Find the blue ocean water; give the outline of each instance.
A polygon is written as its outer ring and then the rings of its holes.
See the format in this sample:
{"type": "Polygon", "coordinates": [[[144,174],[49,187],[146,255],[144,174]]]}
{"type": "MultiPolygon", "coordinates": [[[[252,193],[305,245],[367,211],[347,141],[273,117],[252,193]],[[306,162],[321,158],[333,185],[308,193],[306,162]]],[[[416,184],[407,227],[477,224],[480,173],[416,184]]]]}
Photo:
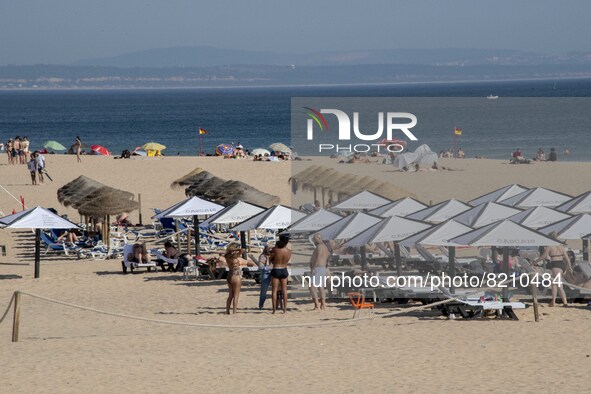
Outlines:
{"type": "MultiPolygon", "coordinates": [[[[492,94],[502,97],[591,97],[591,80],[557,80],[552,81],[489,82],[360,86],[199,89],[181,90],[113,90],[57,91],[0,91],[0,140],[4,142],[17,135],[28,136],[33,149],[39,149],[46,140],[56,140],[69,148],[78,134],[86,145],[100,144],[117,154],[124,149],[132,149],[151,140],[167,145],[166,155],[196,155],[199,150],[198,128],[202,127],[210,133],[202,138],[204,152],[212,153],[217,144],[239,142],[247,148],[265,147],[274,142],[290,143],[290,102],[292,97],[485,97],[492,94]]],[[[563,138],[555,133],[546,135],[515,133],[513,138],[495,139],[491,136],[464,133],[461,143],[468,156],[481,155],[494,158],[503,158],[518,146],[531,156],[540,145],[548,151],[551,145],[561,150],[566,146],[572,151],[567,160],[591,160],[589,134],[577,131],[563,138]],[[488,149],[493,140],[495,150],[488,149]]],[[[421,141],[430,145],[436,151],[451,147],[451,140],[442,139],[440,134],[421,135],[421,141]]]]}

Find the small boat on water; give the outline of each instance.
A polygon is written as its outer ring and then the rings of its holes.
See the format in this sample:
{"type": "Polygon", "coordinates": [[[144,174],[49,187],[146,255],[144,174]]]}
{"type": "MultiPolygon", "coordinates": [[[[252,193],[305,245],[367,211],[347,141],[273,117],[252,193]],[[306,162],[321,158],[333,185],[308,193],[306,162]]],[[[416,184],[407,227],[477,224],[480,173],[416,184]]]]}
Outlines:
{"type": "Polygon", "coordinates": [[[494,95],[490,94],[492,95],[487,96],[487,99],[498,99],[499,97],[498,95],[494,95]]]}

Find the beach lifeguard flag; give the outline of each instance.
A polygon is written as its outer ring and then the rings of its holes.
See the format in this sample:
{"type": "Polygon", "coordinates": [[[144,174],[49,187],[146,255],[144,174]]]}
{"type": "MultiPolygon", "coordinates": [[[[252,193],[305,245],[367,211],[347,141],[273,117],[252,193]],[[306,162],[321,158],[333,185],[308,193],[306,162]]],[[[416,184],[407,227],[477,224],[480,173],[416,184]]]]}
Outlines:
{"type": "Polygon", "coordinates": [[[207,135],[208,133],[205,129],[201,128],[199,128],[199,134],[202,135],[207,135]]]}
{"type": "Polygon", "coordinates": [[[454,127],[454,134],[460,136],[462,135],[462,129],[458,128],[459,127],[454,127]]]}

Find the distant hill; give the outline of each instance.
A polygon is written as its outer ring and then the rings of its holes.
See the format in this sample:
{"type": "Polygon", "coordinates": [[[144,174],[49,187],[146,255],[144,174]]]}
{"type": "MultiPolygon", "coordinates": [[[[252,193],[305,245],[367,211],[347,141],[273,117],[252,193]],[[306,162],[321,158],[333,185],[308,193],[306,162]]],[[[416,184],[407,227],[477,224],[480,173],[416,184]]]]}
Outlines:
{"type": "Polygon", "coordinates": [[[362,65],[307,66],[283,65],[235,65],[204,67],[165,67],[157,68],[135,67],[122,68],[118,67],[43,65],[25,66],[0,66],[0,89],[67,89],[90,88],[165,88],[251,86],[308,85],[376,84],[419,82],[439,82],[528,79],[591,78],[591,64],[556,65],[476,65],[472,66],[442,65],[370,64],[362,65]]]}
{"type": "Polygon", "coordinates": [[[160,68],[165,67],[209,67],[227,65],[281,65],[314,66],[396,64],[437,65],[458,66],[491,65],[532,65],[573,63],[571,64],[591,63],[591,55],[579,53],[562,57],[518,50],[499,49],[399,49],[338,51],[297,54],[215,48],[207,46],[152,49],[127,53],[115,56],[80,60],[72,65],[79,66],[93,66],[129,68],[134,67],[160,68]]]}

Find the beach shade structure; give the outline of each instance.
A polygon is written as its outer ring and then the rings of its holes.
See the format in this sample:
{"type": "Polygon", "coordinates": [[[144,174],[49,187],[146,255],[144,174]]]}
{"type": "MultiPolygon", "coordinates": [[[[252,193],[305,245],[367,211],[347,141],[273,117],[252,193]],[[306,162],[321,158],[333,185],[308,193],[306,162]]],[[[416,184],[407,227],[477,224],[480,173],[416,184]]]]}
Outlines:
{"type": "MultiPolygon", "coordinates": [[[[265,210],[263,207],[242,201],[239,200],[211,216],[200,225],[219,224],[231,224],[243,222],[251,217],[256,215],[265,210]]],[[[246,231],[240,231],[240,238],[241,246],[244,250],[243,256],[246,260],[247,238],[246,231]]]]}
{"type": "Polygon", "coordinates": [[[257,148],[251,151],[251,155],[263,155],[261,156],[270,155],[271,153],[271,152],[265,149],[261,148],[257,148]]]}
{"type": "Polygon", "coordinates": [[[395,168],[400,170],[409,169],[414,162],[418,160],[418,154],[413,152],[405,152],[407,153],[398,154],[394,160],[393,165],[395,168]]]}
{"type": "Polygon", "coordinates": [[[539,229],[539,231],[545,234],[549,234],[556,231],[557,238],[567,240],[573,240],[582,239],[583,243],[583,261],[589,261],[589,247],[587,235],[591,233],[591,214],[580,214],[562,220],[539,229]]]}
{"type": "Polygon", "coordinates": [[[219,144],[215,149],[215,151],[216,155],[221,156],[232,156],[235,150],[234,146],[233,146],[229,144],[219,144]]]}
{"type": "MultiPolygon", "coordinates": [[[[507,219],[474,230],[449,240],[449,242],[459,245],[474,246],[476,247],[485,246],[503,247],[503,260],[502,271],[509,276],[509,247],[553,246],[560,245],[560,242],[545,235],[544,233],[531,229],[507,219]]],[[[502,293],[503,301],[508,300],[508,287],[504,287],[502,293]]]]}
{"type": "Polygon", "coordinates": [[[395,255],[397,272],[400,276],[402,272],[402,264],[399,246],[397,242],[433,226],[431,224],[419,221],[396,216],[391,216],[382,220],[366,229],[347,241],[343,246],[348,247],[362,247],[362,254],[366,245],[372,243],[395,242],[395,255]]]}
{"type": "Polygon", "coordinates": [[[145,151],[147,156],[149,157],[158,156],[160,155],[162,150],[166,149],[166,146],[163,145],[155,142],[151,142],[144,144],[141,148],[145,151]]]}
{"type": "MultiPolygon", "coordinates": [[[[455,275],[455,262],[456,248],[457,244],[451,242],[449,240],[473,230],[473,228],[452,219],[416,234],[400,242],[400,245],[411,247],[418,245],[424,245],[443,246],[448,248],[448,259],[449,263],[448,268],[448,275],[453,278],[455,275]]],[[[450,287],[450,292],[455,293],[455,288],[452,283],[450,287]]]]}
{"type": "Polygon", "coordinates": [[[541,187],[536,188],[530,189],[507,199],[499,201],[502,204],[514,207],[526,209],[532,207],[540,206],[555,207],[560,205],[573,198],[568,195],[541,187]]]}
{"type": "Polygon", "coordinates": [[[193,218],[193,222],[195,238],[195,255],[200,256],[200,243],[199,220],[199,216],[209,216],[221,211],[224,207],[216,203],[197,197],[191,197],[176,204],[166,209],[153,217],[156,219],[166,217],[178,219],[179,218],[193,218]]]}
{"type": "Polygon", "coordinates": [[[548,207],[540,206],[536,207],[533,207],[509,217],[508,219],[532,229],[538,229],[560,221],[572,217],[570,215],[548,207]]]}
{"type": "Polygon", "coordinates": [[[87,195],[106,185],[85,176],[79,176],[79,177],[70,182],[58,189],[57,194],[58,201],[66,207],[74,205],[87,195]]]}
{"type": "Polygon", "coordinates": [[[45,208],[38,206],[18,213],[0,218],[0,224],[3,228],[22,229],[35,229],[35,249],[34,253],[35,259],[34,278],[40,278],[40,238],[42,229],[68,229],[79,228],[79,226],[57,215],[45,208]]]}
{"type": "Polygon", "coordinates": [[[283,153],[291,153],[291,149],[286,145],[282,143],[274,143],[268,146],[274,151],[277,151],[283,153]]]}
{"type": "Polygon", "coordinates": [[[472,200],[468,201],[468,205],[476,206],[488,202],[498,202],[507,199],[524,192],[530,189],[521,185],[515,184],[511,184],[495,190],[491,192],[485,194],[472,200]]]}
{"type": "Polygon", "coordinates": [[[207,171],[199,167],[198,167],[193,170],[180,178],[177,179],[171,183],[170,187],[174,189],[179,188],[186,187],[194,184],[203,180],[209,179],[215,176],[207,171]]]}
{"type": "Polygon", "coordinates": [[[456,199],[450,199],[416,212],[406,216],[407,218],[419,220],[434,223],[440,223],[458,215],[472,208],[472,207],[456,199]]]}
{"type": "Polygon", "coordinates": [[[56,141],[50,140],[52,141],[46,141],[43,145],[44,148],[53,150],[57,151],[61,151],[66,150],[66,146],[65,148],[63,145],[56,141]]]}
{"type": "Polygon", "coordinates": [[[403,217],[424,209],[428,207],[428,206],[412,198],[408,197],[407,198],[399,199],[390,203],[386,204],[382,206],[369,211],[371,214],[382,217],[398,216],[403,217]]]}
{"type": "Polygon", "coordinates": [[[81,215],[93,217],[99,217],[117,215],[121,214],[125,212],[128,213],[139,208],[139,203],[131,199],[134,196],[131,193],[107,187],[103,187],[86,196],[83,200],[84,202],[77,206],[76,208],[81,215]]]}
{"type": "Polygon", "coordinates": [[[344,200],[333,206],[333,209],[347,211],[370,210],[380,207],[391,202],[391,200],[371,192],[367,190],[364,190],[344,200]]]}
{"type": "Polygon", "coordinates": [[[591,213],[591,190],[571,199],[560,205],[556,207],[556,210],[574,215],[578,214],[587,213],[591,213]]]}
{"type": "Polygon", "coordinates": [[[306,216],[304,212],[282,205],[275,205],[233,227],[232,230],[237,231],[247,231],[256,229],[281,230],[289,227],[291,224],[296,222],[306,216]]]}
{"type": "Polygon", "coordinates": [[[323,240],[346,240],[352,238],[372,226],[380,222],[382,218],[362,212],[359,212],[345,217],[323,228],[315,233],[313,234],[320,234],[323,240]]]}
{"type": "Polygon", "coordinates": [[[294,223],[284,232],[292,234],[308,233],[315,232],[339,220],[343,217],[332,212],[322,209],[314,212],[294,223]]]}
{"type": "Polygon", "coordinates": [[[104,146],[98,145],[92,145],[91,148],[92,151],[99,155],[106,156],[108,156],[107,157],[111,155],[109,151],[104,146]]]}
{"type": "Polygon", "coordinates": [[[493,202],[487,202],[463,212],[453,218],[455,221],[474,228],[479,228],[522,212],[521,210],[503,205],[493,202]]]}

